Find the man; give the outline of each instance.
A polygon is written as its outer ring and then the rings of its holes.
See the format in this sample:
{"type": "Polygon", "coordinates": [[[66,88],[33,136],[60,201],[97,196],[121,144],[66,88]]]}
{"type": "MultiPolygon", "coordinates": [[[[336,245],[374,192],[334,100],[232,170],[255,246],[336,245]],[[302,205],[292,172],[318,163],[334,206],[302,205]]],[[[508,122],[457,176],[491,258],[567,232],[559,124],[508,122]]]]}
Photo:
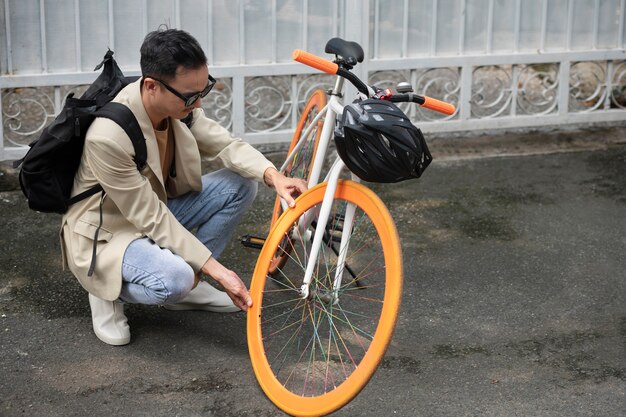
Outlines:
{"type": "Polygon", "coordinates": [[[215,83],[208,70],[206,57],[197,41],[185,31],[167,29],[148,33],[141,47],[141,79],[123,89],[114,100],[127,106],[135,116],[146,140],[148,154],[146,167],[140,172],[133,159],[134,151],[131,141],[122,128],[108,119],[97,118],[87,132],[84,151],[74,182],[73,195],[77,194],[99,183],[105,191],[72,206],[63,218],[61,232],[64,263],[88,292],[94,331],[99,340],[112,345],[123,345],[130,342],[130,331],[123,309],[123,303],[162,304],[171,310],[192,309],[220,312],[244,311],[253,303],[245,285],[234,271],[229,270],[217,260],[239,220],[255,198],[258,182],[263,181],[293,206],[295,197],[306,189],[304,181],[285,177],[259,152],[238,138],[234,138],[215,122],[205,117],[200,105],[215,83]],[[227,168],[202,176],[200,169],[201,156],[227,168]],[[224,287],[226,293],[219,291],[206,282],[199,280],[200,274],[208,275],[224,287]],[[190,126],[180,120],[190,117],[190,126]]]}

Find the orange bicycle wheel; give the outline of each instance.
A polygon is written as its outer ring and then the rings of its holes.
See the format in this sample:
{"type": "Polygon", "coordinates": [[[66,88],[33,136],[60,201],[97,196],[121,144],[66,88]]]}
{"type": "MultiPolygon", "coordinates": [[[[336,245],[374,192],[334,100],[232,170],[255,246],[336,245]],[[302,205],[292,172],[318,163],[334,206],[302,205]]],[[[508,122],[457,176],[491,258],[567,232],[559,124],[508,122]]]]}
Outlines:
{"type": "MultiPolygon", "coordinates": [[[[283,172],[286,176],[300,178],[308,180],[319,142],[322,130],[323,120],[319,119],[306,138],[304,142],[291,161],[283,172]]],[[[288,156],[302,138],[303,134],[319,113],[327,103],[326,94],[323,90],[318,89],[313,92],[308,100],[300,117],[288,151],[288,156]]],[[[272,261],[270,268],[270,273],[273,273],[287,261],[288,257],[286,253],[280,251],[272,261]]],[[[280,198],[276,196],[271,222],[270,230],[282,213],[282,208],[280,202],[280,198]]]]}
{"type": "Polygon", "coordinates": [[[394,330],[401,297],[402,279],[402,260],[398,235],[390,214],[378,197],[366,186],[342,179],[338,185],[310,286],[309,298],[301,298],[301,287],[322,201],[327,187],[324,183],[312,188],[297,199],[296,206],[285,211],[272,229],[260,254],[253,277],[250,292],[254,303],[247,315],[247,336],[252,365],[259,383],[269,399],[285,412],[299,416],[319,416],[333,412],[354,398],[371,378],[384,354],[394,330]],[[337,273],[340,235],[350,233],[349,243],[345,249],[345,265],[341,270],[342,282],[334,292],[333,285],[337,273]],[[280,280],[268,272],[272,260],[285,243],[290,246],[289,261],[277,269],[280,280]],[[354,209],[352,230],[345,230],[346,209],[354,209]]]}

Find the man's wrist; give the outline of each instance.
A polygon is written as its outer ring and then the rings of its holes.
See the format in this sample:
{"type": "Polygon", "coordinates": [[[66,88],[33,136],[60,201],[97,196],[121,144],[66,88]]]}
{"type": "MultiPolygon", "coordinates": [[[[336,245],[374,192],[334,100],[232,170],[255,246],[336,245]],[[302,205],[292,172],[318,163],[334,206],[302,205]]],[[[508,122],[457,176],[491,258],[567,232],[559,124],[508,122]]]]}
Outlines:
{"type": "Polygon", "coordinates": [[[273,167],[268,167],[265,171],[263,175],[263,179],[265,184],[270,187],[274,187],[274,177],[279,173],[277,169],[273,167]]]}

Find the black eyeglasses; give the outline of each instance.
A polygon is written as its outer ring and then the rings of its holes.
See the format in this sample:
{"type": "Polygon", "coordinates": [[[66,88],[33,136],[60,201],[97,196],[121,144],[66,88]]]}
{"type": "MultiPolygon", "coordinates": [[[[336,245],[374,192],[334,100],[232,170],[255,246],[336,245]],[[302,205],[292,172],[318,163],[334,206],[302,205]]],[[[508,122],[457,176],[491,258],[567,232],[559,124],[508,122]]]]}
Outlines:
{"type": "Polygon", "coordinates": [[[169,91],[175,95],[179,98],[184,102],[186,107],[191,107],[198,99],[203,98],[210,92],[216,83],[216,81],[209,73],[208,78],[208,84],[202,91],[193,93],[183,94],[179,92],[164,81],[158,78],[148,75],[144,76],[144,78],[151,78],[160,83],[169,91]]]}

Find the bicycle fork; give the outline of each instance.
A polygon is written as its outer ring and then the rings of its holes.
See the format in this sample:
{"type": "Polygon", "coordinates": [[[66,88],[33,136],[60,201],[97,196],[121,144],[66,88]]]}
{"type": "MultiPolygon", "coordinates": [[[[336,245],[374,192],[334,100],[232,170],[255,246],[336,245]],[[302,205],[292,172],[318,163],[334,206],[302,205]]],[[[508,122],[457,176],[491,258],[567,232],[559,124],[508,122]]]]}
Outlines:
{"type": "MultiPolygon", "coordinates": [[[[310,288],[311,283],[316,264],[320,255],[320,248],[323,242],[338,183],[338,179],[341,171],[346,165],[338,157],[330,170],[327,177],[327,187],[317,220],[311,250],[309,254],[304,278],[300,291],[300,295],[304,299],[314,296],[326,301],[336,304],[339,299],[339,290],[341,287],[343,275],[346,264],[346,256],[349,245],[356,205],[348,202],[344,219],[340,247],[337,256],[337,265],[331,291],[323,294],[312,294],[310,288]]],[[[300,223],[301,231],[304,226],[306,215],[301,218],[300,223]]]]}

